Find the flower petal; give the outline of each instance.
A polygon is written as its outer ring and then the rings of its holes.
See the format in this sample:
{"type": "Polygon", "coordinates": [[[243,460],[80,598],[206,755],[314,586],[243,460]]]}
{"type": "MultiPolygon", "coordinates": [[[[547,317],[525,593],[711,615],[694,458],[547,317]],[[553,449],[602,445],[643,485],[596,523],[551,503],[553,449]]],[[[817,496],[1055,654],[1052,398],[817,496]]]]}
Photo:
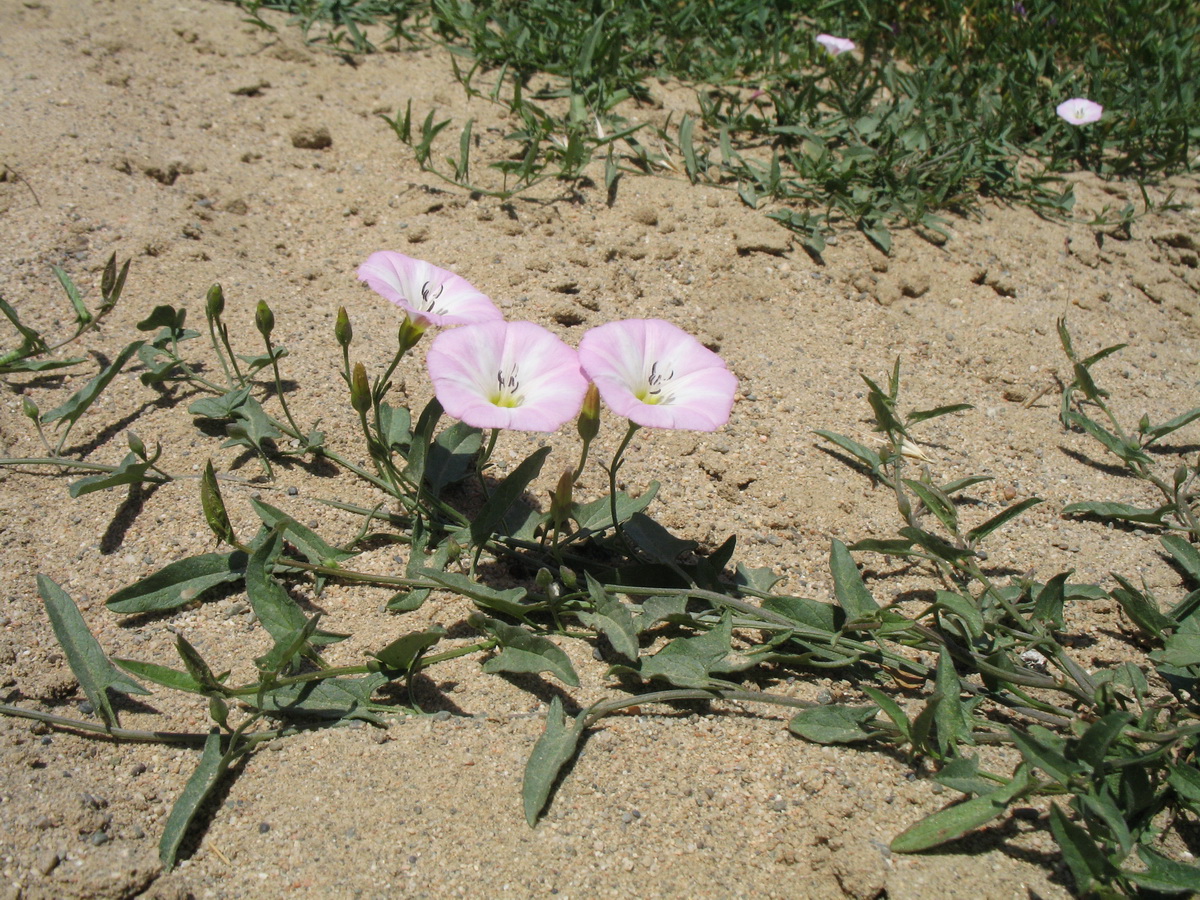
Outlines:
{"type": "Polygon", "coordinates": [[[596,385],[603,399],[615,413],[645,427],[706,431],[713,431],[728,421],[738,381],[719,356],[706,348],[685,331],[665,321],[633,319],[610,323],[588,330],[581,341],[579,351],[580,363],[585,373],[596,385]]]}
{"type": "Polygon", "coordinates": [[[852,40],[828,34],[818,34],[814,40],[820,44],[833,56],[837,56],[844,52],[848,52],[855,49],[856,45],[852,40]]]}
{"type": "Polygon", "coordinates": [[[535,323],[498,321],[469,325],[439,334],[428,351],[427,364],[435,393],[447,413],[474,427],[551,432],[578,415],[588,383],[580,371],[577,353],[554,335],[535,323]]]}
{"type": "Polygon", "coordinates": [[[1081,125],[1093,123],[1101,118],[1104,108],[1099,104],[1085,98],[1073,98],[1063,102],[1056,107],[1056,113],[1063,119],[1073,125],[1081,125]]]}
{"type": "Polygon", "coordinates": [[[366,283],[377,293],[403,309],[413,321],[421,325],[451,326],[503,319],[502,315],[489,298],[460,276],[423,260],[419,260],[394,251],[379,251],[372,254],[358,269],[358,278],[366,283]]]}

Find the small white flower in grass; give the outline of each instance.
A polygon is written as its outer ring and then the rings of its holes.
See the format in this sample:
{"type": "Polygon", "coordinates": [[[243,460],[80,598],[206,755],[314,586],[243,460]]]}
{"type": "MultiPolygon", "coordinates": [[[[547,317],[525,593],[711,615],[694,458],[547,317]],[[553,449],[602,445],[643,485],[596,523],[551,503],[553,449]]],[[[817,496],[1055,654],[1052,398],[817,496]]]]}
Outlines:
{"type": "Polygon", "coordinates": [[[415,259],[394,251],[379,251],[372,254],[358,269],[358,278],[366,283],[377,293],[403,309],[421,330],[430,325],[451,326],[503,319],[502,315],[489,298],[460,276],[423,260],[415,259]]]}
{"type": "Polygon", "coordinates": [[[1056,107],[1057,115],[1072,125],[1080,125],[1089,124],[1097,121],[1102,117],[1103,107],[1099,104],[1084,98],[1073,98],[1063,102],[1056,107]]]}
{"type": "Polygon", "coordinates": [[[448,414],[477,428],[553,432],[579,413],[587,387],[576,352],[549,331],[533,323],[496,321],[469,325],[440,333],[428,350],[427,365],[437,399],[448,414]]]}
{"type": "Polygon", "coordinates": [[[727,368],[721,357],[701,345],[695,338],[673,324],[658,319],[631,319],[606,324],[587,331],[580,342],[579,357],[584,373],[595,383],[604,402],[617,414],[642,427],[702,431],[714,431],[728,420],[738,380],[727,368]]]}
{"type": "Polygon", "coordinates": [[[816,42],[820,44],[833,56],[837,56],[843,53],[854,50],[856,46],[852,40],[828,34],[820,34],[815,37],[816,42]]]}

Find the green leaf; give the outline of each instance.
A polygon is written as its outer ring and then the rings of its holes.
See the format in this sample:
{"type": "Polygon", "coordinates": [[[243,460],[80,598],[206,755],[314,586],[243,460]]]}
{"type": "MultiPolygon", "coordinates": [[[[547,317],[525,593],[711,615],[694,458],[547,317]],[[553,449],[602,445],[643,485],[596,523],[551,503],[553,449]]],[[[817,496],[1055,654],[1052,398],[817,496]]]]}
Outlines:
{"type": "Polygon", "coordinates": [[[207,397],[196,400],[188,408],[188,413],[196,417],[220,420],[232,418],[236,410],[242,406],[249,397],[251,388],[247,385],[241,388],[233,389],[218,397],[207,397]]]}
{"type": "Polygon", "coordinates": [[[693,138],[694,120],[691,116],[685,113],[681,121],[679,132],[679,145],[683,155],[686,173],[690,182],[695,185],[699,175],[699,166],[697,161],[693,138]]]}
{"type": "Polygon", "coordinates": [[[316,630],[320,617],[319,613],[310,618],[306,618],[303,626],[283,634],[276,638],[272,648],[266,653],[254,659],[256,666],[260,672],[276,676],[292,670],[292,664],[308,645],[316,630]]]}
{"type": "Polygon", "coordinates": [[[261,709],[270,714],[287,718],[380,721],[373,711],[377,707],[370,699],[372,694],[391,680],[380,672],[356,678],[330,678],[287,685],[265,692],[261,709]]]}
{"type": "Polygon", "coordinates": [[[686,611],[688,600],[685,594],[652,596],[647,598],[641,603],[641,612],[637,620],[637,626],[639,634],[644,632],[659,622],[664,620],[677,623],[692,622],[686,611]]]}
{"type": "Polygon", "coordinates": [[[833,634],[841,629],[846,620],[846,614],[840,607],[807,598],[787,596],[773,596],[765,599],[760,603],[763,609],[784,616],[793,621],[808,628],[829,634],[833,634]]]}
{"type": "Polygon", "coordinates": [[[354,553],[338,549],[330,545],[318,534],[278,509],[260,500],[251,498],[251,504],[258,516],[268,528],[281,527],[287,539],[310,562],[317,565],[337,567],[342,560],[354,557],[354,553]]]}
{"type": "Polygon", "coordinates": [[[1127,579],[1113,572],[1112,577],[1118,582],[1119,587],[1110,591],[1110,595],[1118,602],[1131,620],[1145,632],[1161,639],[1165,631],[1174,628],[1176,623],[1161,612],[1150,597],[1136,589],[1127,579]]]}
{"type": "Polygon", "coordinates": [[[1144,442],[1148,445],[1190,423],[1200,418],[1200,407],[1188,411],[1146,431],[1143,435],[1148,439],[1144,442]]]}
{"type": "Polygon", "coordinates": [[[957,547],[943,539],[920,528],[910,526],[906,526],[897,531],[902,537],[918,545],[925,551],[933,556],[952,563],[968,558],[975,554],[971,551],[957,547]]]}
{"type": "Polygon", "coordinates": [[[974,405],[966,403],[958,403],[919,411],[915,410],[909,414],[906,420],[906,427],[931,419],[962,411],[973,410],[974,405]]]}
{"type": "Polygon", "coordinates": [[[940,750],[943,755],[955,754],[959,743],[974,744],[969,718],[961,700],[961,688],[951,655],[948,650],[942,650],[938,658],[935,681],[935,692],[941,694],[941,701],[935,709],[936,739],[940,750]]]}
{"type": "Polygon", "coordinates": [[[89,312],[84,303],[77,287],[67,272],[55,264],[51,269],[62,286],[75,312],[77,324],[81,326],[89,324],[94,320],[94,316],[89,312]]]}
{"type": "Polygon", "coordinates": [[[201,691],[206,694],[218,695],[224,692],[216,677],[207,663],[191,643],[181,634],[176,634],[175,645],[177,652],[183,661],[188,674],[200,687],[201,691]]]}
{"type": "Polygon", "coordinates": [[[839,540],[833,539],[831,543],[830,567],[834,581],[835,597],[850,619],[855,620],[868,617],[880,608],[865,586],[860,573],[846,546],[839,540]]]}
{"type": "Polygon", "coordinates": [[[911,724],[906,714],[896,701],[882,691],[869,685],[864,684],[859,687],[892,721],[900,732],[902,738],[906,741],[911,740],[911,724]]]}
{"type": "Polygon", "coordinates": [[[1119,437],[1083,414],[1073,411],[1068,411],[1065,415],[1066,424],[1078,426],[1127,464],[1138,462],[1151,465],[1152,461],[1137,444],[1124,441],[1119,437]]]}
{"type": "Polygon", "coordinates": [[[568,726],[560,698],[556,695],[551,701],[548,711],[545,730],[535,745],[526,765],[522,788],[523,807],[528,824],[533,827],[546,804],[561,770],[574,756],[584,729],[584,723],[591,708],[581,711],[568,726]]]}
{"type": "Polygon", "coordinates": [[[422,411],[414,430],[404,475],[411,484],[418,486],[423,484],[434,431],[443,411],[441,405],[434,396],[422,411]]]}
{"type": "Polygon", "coordinates": [[[245,573],[247,595],[255,614],[267,632],[277,641],[304,628],[309,620],[280,583],[271,574],[282,547],[281,528],[277,525],[268,536],[248,558],[245,573]]]}
{"type": "Polygon", "coordinates": [[[1142,887],[1152,891],[1180,894],[1193,894],[1200,883],[1200,866],[1181,863],[1170,859],[1148,847],[1142,846],[1137,849],[1138,855],[1148,868],[1145,872],[1137,872],[1122,870],[1122,875],[1142,887]]]}
{"type": "Polygon", "coordinates": [[[434,625],[426,629],[404,635],[391,642],[377,653],[371,654],[385,666],[391,669],[407,672],[424,652],[443,638],[447,631],[442,625],[434,625]]]}
{"type": "Polygon", "coordinates": [[[432,495],[437,498],[446,487],[464,479],[472,472],[474,459],[481,446],[481,431],[462,422],[457,422],[441,432],[430,447],[425,470],[425,479],[432,495]]]}
{"type": "Polygon", "coordinates": [[[1043,502],[1040,498],[1030,497],[1008,507],[982,524],[970,530],[966,535],[969,545],[974,546],[994,531],[1031,508],[1043,502]]]}
{"type": "Polygon", "coordinates": [[[432,569],[420,569],[418,574],[454,592],[470,599],[481,608],[504,614],[525,622],[532,610],[521,603],[528,591],[520,586],[501,591],[478,583],[467,576],[459,573],[444,572],[432,569]]]}
{"type": "Polygon", "coordinates": [[[890,848],[895,853],[915,853],[936,847],[956,839],[1004,814],[1011,803],[1029,791],[1031,786],[1027,771],[1022,767],[1012,781],[996,790],[945,808],[910,827],[891,841],[890,848]]]}
{"type": "Polygon", "coordinates": [[[73,498],[104,489],[128,484],[137,484],[147,480],[146,473],[152,464],[141,460],[132,452],[127,454],[113,472],[89,476],[72,483],[69,489],[69,494],[73,498]]]}
{"type": "Polygon", "coordinates": [[[814,433],[833,443],[853,456],[869,468],[873,474],[879,475],[882,467],[882,460],[879,454],[873,450],[861,444],[839,434],[823,430],[814,430],[814,433]]]}
{"type": "Polygon", "coordinates": [[[1074,570],[1070,570],[1056,575],[1039,590],[1034,601],[1033,615],[1035,619],[1050,624],[1053,628],[1061,630],[1066,627],[1063,616],[1063,609],[1066,595],[1065,586],[1067,579],[1073,574],[1074,570]]]}
{"type": "MultiPolygon", "coordinates": [[[[614,527],[609,497],[605,496],[586,504],[573,506],[571,516],[578,524],[582,532],[593,533],[600,533],[614,527]]],[[[644,492],[636,498],[619,491],[616,498],[617,516],[617,524],[624,524],[635,514],[643,511],[650,505],[660,488],[657,481],[652,481],[644,492]]]]}
{"type": "Polygon", "coordinates": [[[1063,745],[1063,740],[1033,725],[1027,733],[1009,727],[1008,731],[1014,743],[1028,764],[1040,769],[1064,786],[1069,785],[1074,777],[1083,773],[1084,769],[1078,762],[1070,760],[1055,745],[1063,745]]]}
{"type": "Polygon", "coordinates": [[[671,534],[669,530],[648,516],[641,513],[636,513],[630,517],[624,528],[625,533],[646,555],[650,561],[669,565],[675,562],[682,554],[693,550],[698,546],[695,541],[680,539],[671,534]]]}
{"type": "Polygon", "coordinates": [[[203,695],[206,691],[205,687],[188,672],[182,672],[161,665],[133,660],[113,657],[113,662],[125,670],[136,676],[157,684],[176,690],[203,695]]]}
{"type": "Polygon", "coordinates": [[[282,437],[282,433],[275,426],[257,399],[249,397],[233,411],[234,421],[226,425],[226,432],[230,437],[221,447],[244,446],[252,448],[260,455],[265,455],[266,451],[264,444],[267,440],[276,441],[282,437]]]}
{"type": "Polygon", "coordinates": [[[982,777],[978,774],[979,758],[972,756],[958,756],[943,765],[933,779],[938,783],[969,795],[987,795],[996,790],[997,786],[994,782],[982,777]]]}
{"type": "Polygon", "coordinates": [[[502,672],[525,674],[551,673],[569,686],[578,687],[579,680],[566,653],[556,644],[547,638],[532,633],[523,627],[512,625],[475,613],[468,620],[471,625],[490,634],[496,638],[502,648],[499,654],[485,662],[482,668],[486,674],[502,672]]]}
{"type": "Polygon", "coordinates": [[[178,309],[166,304],[160,304],[154,308],[148,316],[137,324],[138,330],[145,332],[153,331],[160,328],[165,328],[175,334],[181,333],[184,328],[187,313],[187,309],[178,309]]]}
{"type": "Polygon", "coordinates": [[[734,584],[741,588],[746,588],[759,593],[768,593],[782,578],[769,566],[756,567],[750,568],[739,562],[736,567],[734,579],[734,584]]]}
{"type": "Polygon", "coordinates": [[[224,554],[210,553],[187,558],[170,564],[157,572],[116,592],[107,599],[106,606],[115,613],[133,614],[171,610],[197,599],[212,588],[221,584],[239,581],[244,577],[248,557],[242,550],[224,554]]]}
{"type": "Polygon", "coordinates": [[[1084,762],[1098,772],[1102,769],[1108,749],[1126,727],[1135,720],[1133,715],[1123,711],[1115,711],[1107,714],[1090,725],[1076,743],[1068,744],[1068,756],[1084,762]]]}
{"type": "Polygon", "coordinates": [[[143,341],[134,341],[126,346],[114,360],[64,403],[40,417],[43,423],[65,420],[69,426],[74,424],[93,403],[144,343],[143,341]]]}
{"type": "Polygon", "coordinates": [[[922,503],[946,529],[952,536],[958,533],[957,512],[952,501],[940,493],[937,488],[912,479],[904,479],[903,482],[922,503]]]}
{"type": "Polygon", "coordinates": [[[948,496],[977,484],[989,482],[995,479],[990,476],[969,476],[949,482],[941,486],[942,492],[948,496]]]}
{"type": "Polygon", "coordinates": [[[1181,630],[1170,636],[1164,641],[1164,650],[1152,652],[1151,657],[1157,662],[1179,669],[1200,666],[1200,635],[1194,632],[1181,630]]]}
{"type": "Polygon", "coordinates": [[[873,738],[879,731],[868,727],[879,711],[877,706],[855,707],[843,705],[824,705],[801,711],[790,720],[788,727],[791,732],[804,739],[821,744],[841,744],[859,742],[873,738]]]}
{"type": "Polygon", "coordinates": [[[1077,891],[1084,895],[1095,887],[1109,884],[1118,873],[1092,838],[1083,828],[1069,820],[1056,803],[1051,803],[1050,822],[1051,831],[1071,872],[1077,891]]]}
{"type": "Polygon", "coordinates": [[[405,407],[393,407],[382,401],[378,408],[378,430],[381,441],[389,451],[405,451],[410,445],[412,438],[410,411],[405,407]]]}
{"type": "Polygon", "coordinates": [[[957,593],[942,590],[938,590],[935,595],[936,599],[933,610],[942,610],[958,619],[963,624],[964,636],[971,640],[977,639],[984,634],[985,626],[984,619],[975,601],[970,597],[957,593]]]}
{"type": "Polygon", "coordinates": [[[168,869],[174,866],[179,849],[188,829],[204,802],[225,773],[229,765],[236,757],[234,749],[223,755],[221,749],[221,736],[218,729],[213,728],[207,737],[199,763],[173,806],[159,843],[159,858],[168,869]]]}
{"type": "Polygon", "coordinates": [[[1159,541],[1192,582],[1200,585],[1200,552],[1186,539],[1178,535],[1168,534],[1159,536],[1159,541]]]}
{"type": "Polygon", "coordinates": [[[585,573],[589,595],[592,601],[594,612],[579,613],[578,617],[584,624],[598,629],[604,634],[615,651],[628,660],[637,661],[639,651],[635,623],[628,607],[613,595],[606,592],[601,584],[589,573],[585,573]]]}
{"type": "Polygon", "coordinates": [[[1180,797],[1188,802],[1194,812],[1200,812],[1200,769],[1186,763],[1179,762],[1171,765],[1168,771],[1167,782],[1180,797]]]}
{"type": "Polygon", "coordinates": [[[526,490],[531,482],[538,476],[551,448],[547,446],[538,449],[519,464],[493,491],[469,527],[471,546],[482,547],[490,540],[511,506],[517,501],[526,490]]]}
{"type": "Polygon", "coordinates": [[[1154,509],[1139,507],[1124,503],[1097,501],[1090,501],[1069,504],[1063,507],[1062,516],[1094,516],[1101,519],[1109,519],[1161,526],[1163,522],[1163,518],[1173,507],[1168,505],[1154,509]]]}
{"type": "Polygon", "coordinates": [[[73,599],[49,577],[39,574],[37,578],[38,591],[43,601],[57,639],[63,650],[72,671],[89,701],[110,728],[119,722],[108,695],[109,688],[127,694],[149,694],[147,690],[114,667],[88,628],[73,599]]]}
{"type": "Polygon", "coordinates": [[[663,679],[680,688],[709,688],[714,684],[710,674],[729,654],[731,649],[732,621],[730,613],[726,612],[719,623],[706,633],[693,637],[675,638],[654,655],[641,659],[639,673],[644,680],[663,679]]]}

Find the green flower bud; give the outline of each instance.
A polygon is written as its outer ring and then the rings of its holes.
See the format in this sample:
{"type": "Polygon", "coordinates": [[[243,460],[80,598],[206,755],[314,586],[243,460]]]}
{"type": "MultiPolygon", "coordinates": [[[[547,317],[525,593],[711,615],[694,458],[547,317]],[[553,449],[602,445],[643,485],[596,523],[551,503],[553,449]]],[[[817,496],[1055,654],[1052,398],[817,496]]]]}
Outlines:
{"type": "Polygon", "coordinates": [[[353,370],[351,388],[351,404],[355,411],[363,415],[371,408],[372,400],[370,387],[364,365],[360,363],[356,363],[353,370]]]}
{"type": "Polygon", "coordinates": [[[22,399],[22,411],[24,415],[32,420],[36,421],[40,415],[40,411],[36,403],[27,396],[22,399]]]}
{"type": "Polygon", "coordinates": [[[348,348],[352,341],[353,337],[353,330],[347,313],[344,307],[339,307],[335,327],[335,335],[339,345],[343,348],[348,348]]]}
{"type": "Polygon", "coordinates": [[[133,431],[127,431],[127,442],[129,447],[132,452],[142,459],[146,459],[146,449],[142,440],[133,431]]]}
{"type": "Polygon", "coordinates": [[[546,591],[553,582],[554,578],[553,573],[547,568],[542,566],[538,571],[535,577],[535,584],[540,591],[546,591]]]}
{"type": "Polygon", "coordinates": [[[225,307],[225,299],[221,285],[218,283],[212,285],[209,289],[207,294],[206,309],[206,316],[211,320],[219,319],[223,312],[225,307]]]}
{"type": "Polygon", "coordinates": [[[414,322],[410,317],[406,316],[399,329],[398,338],[401,353],[405,353],[417,344],[426,329],[424,323],[414,322]]]}
{"type": "Polygon", "coordinates": [[[594,383],[589,383],[577,423],[578,434],[584,442],[589,442],[594,439],[599,430],[600,410],[600,398],[598,389],[594,383]]]}
{"type": "Polygon", "coordinates": [[[578,587],[578,579],[576,574],[573,570],[566,566],[560,566],[559,572],[562,583],[569,589],[573,591],[578,587]]]}
{"type": "Polygon", "coordinates": [[[256,326],[264,338],[269,338],[275,326],[275,321],[273,313],[265,301],[259,301],[256,311],[256,326]]]}
{"type": "Polygon", "coordinates": [[[568,468],[561,475],[555,490],[549,492],[551,500],[550,514],[556,528],[561,528],[563,524],[568,518],[573,498],[573,472],[568,468]]]}

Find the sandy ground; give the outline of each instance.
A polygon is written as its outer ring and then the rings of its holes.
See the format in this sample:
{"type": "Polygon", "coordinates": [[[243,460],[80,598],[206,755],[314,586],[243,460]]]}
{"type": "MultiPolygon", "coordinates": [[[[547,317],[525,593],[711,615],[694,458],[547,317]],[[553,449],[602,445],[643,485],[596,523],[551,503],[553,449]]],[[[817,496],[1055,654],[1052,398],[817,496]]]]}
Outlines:
{"type": "MultiPolygon", "coordinates": [[[[1197,222],[1193,210],[1155,214],[1136,222],[1130,239],[993,206],[981,220],[957,219],[944,246],[902,232],[889,259],[856,234],[843,235],[816,261],[730,191],[692,187],[679,177],[623,178],[611,206],[601,188],[549,189],[507,205],[445,186],[420,172],[380,117],[405,105],[475,122],[485,155],[507,125],[485,101],[466,101],[440,50],[406,50],[350,60],[306,49],[294,34],[247,27],[236,7],[203,0],[25,0],[0,7],[0,292],[33,325],[55,334],[71,321],[50,265],[64,266],[93,299],[109,254],[134,258],[123,303],[78,349],[111,360],[157,303],[181,304],[199,324],[207,286],[223,283],[233,332],[254,353],[253,307],[262,298],[274,307],[297,417],[326,431],[331,445],[360,459],[331,327],[339,305],[352,313],[356,357],[377,373],[391,355],[398,314],[354,279],[355,267],[376,249],[397,249],[457,271],[495,299],[509,317],[536,320],[573,342],[590,326],[635,315],[669,318],[720,350],[742,383],[731,424],[714,435],[642,432],[622,473],[631,491],[661,481],[654,514],[677,533],[710,547],[737,533],[737,561],[776,568],[786,590],[829,599],[828,540],[890,535],[897,522],[890,498],[823,450],[813,428],[871,441],[859,372],[882,380],[898,355],[904,361],[904,409],[967,401],[975,411],[930,423],[920,432],[939,478],[992,474],[964,515],[981,521],[1022,496],[1047,500],[990,542],[996,573],[1076,571],[1076,579],[1105,583],[1116,570],[1176,599],[1183,589],[1151,535],[1060,518],[1062,504],[1093,498],[1150,503],[1147,491],[1101,460],[1096,446],[1058,426],[1056,378],[1067,374],[1053,322],[1065,313],[1079,348],[1131,344],[1100,370],[1127,419],[1163,420],[1196,404],[1197,222]],[[332,142],[322,150],[296,146],[296,135],[326,128],[332,142]]],[[[582,685],[484,675],[475,656],[435,667],[416,687],[429,716],[294,737],[251,756],[229,782],[176,871],[161,872],[155,849],[169,807],[196,763],[196,752],[151,745],[119,746],[0,717],[0,897],[522,896],[595,897],[1064,897],[1068,883],[1046,831],[1044,805],[936,854],[900,858],[886,849],[894,834],[951,800],[901,757],[806,744],[787,735],[785,716],[763,709],[644,710],[601,723],[535,831],[523,822],[519,777],[552,695],[579,705],[612,694],[587,644],[565,641],[582,685]]],[[[35,573],[50,575],[73,596],[108,653],[172,665],[174,633],[184,633],[218,668],[244,675],[268,643],[236,592],[164,617],[119,618],[102,605],[108,594],[174,560],[212,549],[193,480],[69,499],[65,479],[26,469],[0,471],[0,700],[76,716],[82,700],[36,595],[35,573]]],[[[259,494],[339,542],[355,535],[356,521],[316,499],[375,500],[351,478],[293,464],[265,483],[257,464],[193,427],[186,394],[163,397],[139,383],[136,369],[121,375],[71,436],[71,452],[112,464],[124,456],[126,429],[163,446],[162,468],[193,477],[206,458],[248,482],[225,488],[237,527],[254,528],[248,497],[259,494]]],[[[397,635],[437,621],[467,641],[467,603],[441,596],[407,617],[383,612],[388,592],[333,585],[320,597],[300,593],[331,629],[354,633],[328,657],[348,664],[397,635]]],[[[92,362],[63,377],[17,377],[0,397],[0,455],[39,455],[39,444],[19,409],[24,395],[49,410],[96,371],[92,362]]],[[[1117,608],[1099,603],[1067,612],[1085,666],[1141,657],[1117,608]]],[[[203,729],[205,707],[163,691],[122,712],[128,728],[203,729]]],[[[1078,178],[1080,217],[1137,198],[1136,189],[1078,178]]],[[[886,602],[929,581],[864,558],[874,595],[886,602]]],[[[850,684],[815,673],[776,687],[806,699],[854,695],[850,684]]],[[[629,116],[660,123],[692,101],[682,89],[652,85],[655,101],[629,116]]],[[[538,436],[504,435],[495,456],[503,472],[538,444],[538,436]]],[[[414,404],[429,395],[418,352],[402,374],[414,404]]],[[[355,564],[379,572],[398,572],[403,556],[379,548],[355,564]]],[[[574,463],[574,444],[561,436],[546,473],[574,463]]],[[[1149,187],[1194,203],[1195,180],[1149,187]]],[[[609,420],[597,445],[599,459],[614,449],[622,428],[609,420]]],[[[578,491],[598,496],[604,475],[593,466],[578,491]]],[[[1183,431],[1170,449],[1194,451],[1196,433],[1183,431]]]]}

